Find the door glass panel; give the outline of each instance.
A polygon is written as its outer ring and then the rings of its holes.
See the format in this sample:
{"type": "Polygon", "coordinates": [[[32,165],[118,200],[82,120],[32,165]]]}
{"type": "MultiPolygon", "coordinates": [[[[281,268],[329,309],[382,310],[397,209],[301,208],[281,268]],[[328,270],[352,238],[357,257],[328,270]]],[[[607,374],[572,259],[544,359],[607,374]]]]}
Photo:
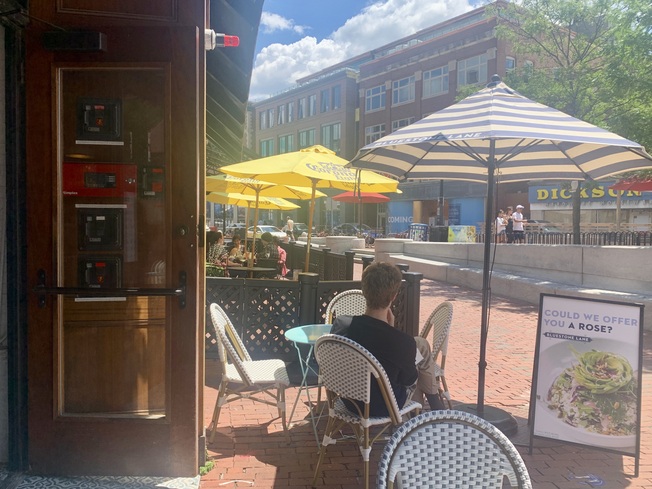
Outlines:
{"type": "Polygon", "coordinates": [[[83,416],[165,418],[168,393],[168,325],[166,319],[172,298],[147,294],[147,289],[134,296],[120,296],[120,288],[156,289],[171,286],[166,270],[170,232],[166,217],[168,158],[166,118],[166,71],[162,68],[62,68],[57,71],[57,133],[58,148],[57,257],[59,286],[101,291],[107,298],[80,294],[60,296],[57,335],[58,411],[60,415],[83,416]]]}

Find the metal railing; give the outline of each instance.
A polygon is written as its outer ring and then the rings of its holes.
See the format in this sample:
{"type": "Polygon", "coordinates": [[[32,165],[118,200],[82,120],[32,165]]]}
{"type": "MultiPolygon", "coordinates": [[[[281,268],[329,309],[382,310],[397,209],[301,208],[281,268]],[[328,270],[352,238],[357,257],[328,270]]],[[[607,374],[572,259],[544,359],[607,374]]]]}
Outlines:
{"type": "MultiPolygon", "coordinates": [[[[580,245],[586,245],[615,246],[652,246],[652,232],[642,231],[621,231],[619,232],[584,232],[580,233],[580,245]]],[[[525,243],[534,244],[560,244],[569,245],[573,244],[573,233],[569,232],[552,233],[526,232],[525,243]]],[[[476,242],[480,243],[484,243],[484,234],[476,234],[476,242]]]]}
{"type": "MultiPolygon", "coordinates": [[[[323,247],[319,248],[313,247],[310,252],[310,265],[309,272],[318,274],[321,280],[353,280],[353,269],[355,252],[345,250],[344,254],[331,252],[331,248],[323,247]]],[[[305,254],[306,250],[305,245],[293,243],[284,243],[280,246],[287,251],[286,267],[290,270],[294,270],[305,271],[305,254]]]]}

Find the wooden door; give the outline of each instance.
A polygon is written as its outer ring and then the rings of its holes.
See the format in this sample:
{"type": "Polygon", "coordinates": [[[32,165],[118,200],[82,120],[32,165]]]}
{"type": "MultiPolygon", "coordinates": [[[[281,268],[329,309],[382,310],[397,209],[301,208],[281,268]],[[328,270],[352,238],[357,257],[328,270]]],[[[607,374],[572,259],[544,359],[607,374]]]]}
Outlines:
{"type": "Polygon", "coordinates": [[[40,36],[29,36],[27,65],[28,271],[33,291],[28,304],[29,461],[34,473],[60,474],[196,476],[202,424],[203,293],[202,250],[203,219],[200,215],[203,167],[203,50],[196,28],[112,28],[105,29],[109,49],[104,53],[49,52],[42,48],[40,36]]]}

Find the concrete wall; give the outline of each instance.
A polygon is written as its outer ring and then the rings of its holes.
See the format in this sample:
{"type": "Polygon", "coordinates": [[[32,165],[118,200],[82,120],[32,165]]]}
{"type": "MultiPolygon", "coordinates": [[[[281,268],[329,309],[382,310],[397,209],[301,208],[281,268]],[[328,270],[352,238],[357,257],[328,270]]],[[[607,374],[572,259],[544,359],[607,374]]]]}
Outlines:
{"type": "MultiPolygon", "coordinates": [[[[501,244],[492,248],[491,258],[493,262],[491,287],[494,294],[521,299],[538,305],[541,293],[547,293],[645,304],[645,329],[652,329],[652,277],[649,266],[652,261],[652,247],[557,245],[521,245],[501,244]]],[[[376,260],[408,264],[410,271],[423,273],[425,278],[481,289],[484,251],[484,244],[419,242],[403,239],[376,239],[375,244],[376,260]]]]}

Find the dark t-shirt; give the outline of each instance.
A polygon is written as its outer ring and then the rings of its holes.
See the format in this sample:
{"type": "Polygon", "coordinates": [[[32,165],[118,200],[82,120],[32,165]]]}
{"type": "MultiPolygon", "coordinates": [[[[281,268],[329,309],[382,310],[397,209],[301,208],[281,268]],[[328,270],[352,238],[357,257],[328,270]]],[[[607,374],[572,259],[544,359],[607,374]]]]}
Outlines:
{"type": "MultiPolygon", "coordinates": [[[[418,375],[415,363],[416,353],[416,344],[413,337],[391,326],[385,322],[366,315],[352,317],[343,316],[335,319],[331,332],[347,337],[358,343],[372,353],[385,369],[399,406],[401,407],[405,404],[407,397],[407,387],[412,385],[416,382],[418,375]]],[[[372,380],[370,411],[372,416],[388,416],[384,400],[375,380],[372,380]]]]}

